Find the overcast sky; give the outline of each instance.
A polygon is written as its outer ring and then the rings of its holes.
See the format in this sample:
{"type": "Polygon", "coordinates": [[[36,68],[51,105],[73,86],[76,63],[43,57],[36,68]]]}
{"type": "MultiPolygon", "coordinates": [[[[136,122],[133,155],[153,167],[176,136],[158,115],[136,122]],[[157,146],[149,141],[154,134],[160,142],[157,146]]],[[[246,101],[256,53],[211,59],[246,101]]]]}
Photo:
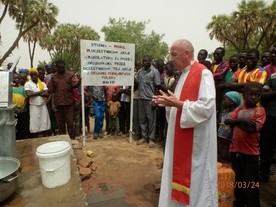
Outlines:
{"type": "MultiPolygon", "coordinates": [[[[101,35],[101,42],[105,38],[100,31],[103,26],[107,25],[110,17],[117,19],[123,16],[126,20],[143,21],[151,20],[146,27],[146,33],[154,32],[165,35],[163,39],[169,46],[176,40],[181,38],[185,38],[189,40],[193,43],[196,55],[201,48],[207,49],[209,53],[213,52],[215,48],[222,45],[214,40],[210,40],[206,26],[210,22],[213,15],[225,14],[228,15],[235,10],[237,10],[239,0],[168,0],[109,0],[100,0],[96,1],[88,0],[48,0],[59,8],[59,14],[57,18],[59,23],[77,23],[81,25],[89,26],[101,35]]],[[[12,21],[6,18],[0,27],[2,38],[1,55],[9,48],[17,34],[12,21]]],[[[26,44],[20,42],[19,49],[15,50],[6,63],[14,60],[19,54],[21,57],[18,66],[28,68],[30,64],[26,44]]],[[[36,53],[35,60],[35,66],[39,61],[51,61],[48,53],[39,49],[36,53]]],[[[273,0],[266,1],[271,4],[273,0]]]]}

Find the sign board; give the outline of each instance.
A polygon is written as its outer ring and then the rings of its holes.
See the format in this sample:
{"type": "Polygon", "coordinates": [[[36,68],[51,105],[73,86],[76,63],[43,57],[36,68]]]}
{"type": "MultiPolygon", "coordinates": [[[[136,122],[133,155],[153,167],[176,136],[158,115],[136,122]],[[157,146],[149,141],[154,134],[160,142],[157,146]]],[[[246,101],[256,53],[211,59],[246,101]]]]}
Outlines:
{"type": "Polygon", "coordinates": [[[86,40],[81,40],[81,49],[81,63],[82,81],[82,85],[112,85],[129,86],[133,85],[134,79],[134,70],[135,48],[135,44],[124,43],[106,42],[86,40]]]}

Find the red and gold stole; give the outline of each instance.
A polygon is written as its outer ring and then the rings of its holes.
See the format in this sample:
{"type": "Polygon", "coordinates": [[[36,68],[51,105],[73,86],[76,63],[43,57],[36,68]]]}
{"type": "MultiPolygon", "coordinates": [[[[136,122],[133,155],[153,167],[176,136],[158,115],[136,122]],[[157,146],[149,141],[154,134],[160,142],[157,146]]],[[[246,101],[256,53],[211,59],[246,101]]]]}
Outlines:
{"type": "MultiPolygon", "coordinates": [[[[176,119],[174,139],[173,169],[172,180],[172,199],[184,204],[189,205],[190,201],[190,192],[191,174],[192,160],[193,140],[194,128],[181,129],[180,124],[181,110],[177,110],[176,119]]],[[[196,101],[198,98],[200,84],[202,72],[206,67],[202,65],[197,62],[194,62],[185,81],[184,85],[181,92],[180,99],[182,101],[188,100],[191,101],[196,101]]]]}

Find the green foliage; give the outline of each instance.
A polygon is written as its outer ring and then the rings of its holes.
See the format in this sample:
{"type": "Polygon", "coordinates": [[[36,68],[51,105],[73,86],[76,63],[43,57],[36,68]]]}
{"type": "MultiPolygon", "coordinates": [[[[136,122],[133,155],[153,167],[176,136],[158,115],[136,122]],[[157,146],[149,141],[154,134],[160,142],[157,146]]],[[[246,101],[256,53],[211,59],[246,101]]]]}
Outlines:
{"type": "MultiPolygon", "coordinates": [[[[18,45],[21,38],[24,37],[25,41],[29,43],[31,42],[35,43],[38,39],[42,37],[44,32],[51,29],[57,22],[55,18],[58,13],[58,9],[54,5],[50,3],[46,0],[0,0],[0,6],[4,5],[0,19],[0,25],[6,15],[15,21],[18,32],[17,36],[12,44],[8,50],[3,55],[0,60],[0,66],[18,45]]],[[[36,47],[32,47],[32,52],[29,46],[29,52],[32,66],[32,61],[35,48],[36,47]]]]}
{"type": "Polygon", "coordinates": [[[267,5],[263,0],[249,0],[251,1],[242,0],[238,7],[236,11],[232,12],[229,16],[225,15],[221,15],[213,16],[211,22],[207,26],[207,30],[210,31],[209,35],[211,39],[215,38],[217,40],[227,47],[233,48],[238,53],[242,51],[245,51],[249,48],[256,48],[260,50],[266,50],[272,46],[276,41],[276,0],[271,5],[267,5]]]}
{"type": "Polygon", "coordinates": [[[151,55],[155,59],[163,58],[164,60],[168,55],[168,45],[162,41],[164,34],[160,35],[153,31],[149,34],[145,34],[146,25],[150,21],[144,22],[128,21],[123,18],[119,18],[119,20],[113,19],[115,18],[110,18],[107,26],[102,27],[101,31],[105,34],[105,41],[113,42],[134,43],[135,45],[135,58],[140,61],[146,55],[151,55]]]}
{"type": "Polygon", "coordinates": [[[30,30],[23,36],[23,40],[27,42],[28,44],[29,54],[31,65],[32,68],[33,66],[33,61],[35,53],[36,46],[38,42],[44,39],[51,31],[51,29],[55,27],[57,23],[56,16],[58,15],[58,11],[57,7],[52,4],[47,2],[47,0],[39,0],[41,1],[36,1],[30,6],[30,10],[33,10],[33,15],[31,15],[31,18],[35,18],[35,16],[39,16],[42,20],[34,27],[30,30]]]}
{"type": "Polygon", "coordinates": [[[44,61],[39,61],[38,66],[37,64],[36,68],[40,67],[45,68],[45,65],[49,63],[46,63],[45,59],[44,61]]]}
{"type": "Polygon", "coordinates": [[[80,69],[80,39],[95,40],[99,40],[99,36],[97,32],[93,29],[87,26],[81,26],[77,24],[59,24],[55,30],[52,35],[49,35],[40,42],[40,46],[44,49],[47,49],[51,57],[52,61],[59,59],[63,59],[66,63],[68,68],[73,68],[76,70],[80,69]]]}
{"type": "Polygon", "coordinates": [[[230,45],[231,46],[227,46],[225,47],[226,49],[224,59],[227,60],[229,60],[230,56],[235,55],[233,54],[239,55],[239,53],[234,47],[230,45]]]}

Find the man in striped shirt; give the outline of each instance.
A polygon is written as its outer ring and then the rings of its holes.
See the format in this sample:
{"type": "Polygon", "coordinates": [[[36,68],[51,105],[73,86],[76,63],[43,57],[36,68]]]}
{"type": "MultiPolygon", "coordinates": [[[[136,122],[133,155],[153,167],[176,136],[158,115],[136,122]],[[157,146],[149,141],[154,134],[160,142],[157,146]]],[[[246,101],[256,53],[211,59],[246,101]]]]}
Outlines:
{"type": "Polygon", "coordinates": [[[260,55],[258,50],[256,49],[249,49],[246,56],[247,63],[246,67],[237,70],[234,75],[233,77],[227,85],[226,83],[226,88],[232,90],[239,91],[243,88],[246,83],[251,82],[258,82],[262,84],[264,84],[267,78],[267,72],[259,67],[258,66],[258,62],[260,55]]]}

